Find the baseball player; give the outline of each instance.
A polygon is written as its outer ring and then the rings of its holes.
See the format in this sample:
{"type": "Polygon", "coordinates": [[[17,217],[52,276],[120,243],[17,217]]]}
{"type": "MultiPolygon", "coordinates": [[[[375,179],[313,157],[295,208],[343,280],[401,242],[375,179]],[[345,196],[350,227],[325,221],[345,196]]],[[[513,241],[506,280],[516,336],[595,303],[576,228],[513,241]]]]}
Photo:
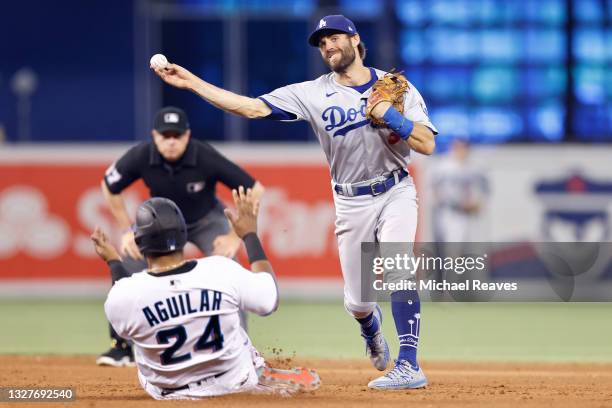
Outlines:
{"type": "MultiPolygon", "coordinates": [[[[366,50],[352,21],[341,15],[331,15],[322,18],[308,40],[310,45],[319,49],[322,59],[331,72],[314,80],[288,85],[256,98],[238,95],[206,82],[179,65],[171,64],[163,69],[152,67],[165,82],[176,87],[191,90],[216,107],[247,118],[263,118],[285,121],[305,120],[310,123],[326,155],[330,168],[336,213],[336,232],[344,283],[344,301],[346,309],[359,323],[369,359],[378,370],[385,370],[389,361],[389,349],[381,331],[382,317],[376,302],[367,302],[361,297],[360,242],[414,242],[417,222],[417,198],[414,183],[406,168],[412,150],[429,155],[435,148],[434,136],[437,132],[430,120],[422,97],[413,85],[405,81],[399,105],[384,92],[372,89],[379,79],[400,84],[397,79],[380,70],[363,66],[366,50]],[[385,125],[374,125],[373,120],[385,125]]],[[[369,387],[377,389],[419,388],[426,386],[427,380],[416,359],[420,324],[420,303],[416,291],[396,291],[391,296],[393,313],[400,345],[395,367],[385,375],[370,382],[369,387]]]]}
{"type": "Polygon", "coordinates": [[[469,160],[469,144],[465,138],[456,138],[452,142],[448,153],[434,170],[432,176],[432,187],[434,195],[433,215],[432,219],[434,227],[434,237],[436,242],[447,243],[461,243],[468,242],[474,238],[471,234],[474,220],[482,211],[488,192],[488,184],[481,171],[473,166],[469,160]]]}
{"type": "MultiPolygon", "coordinates": [[[[233,258],[240,245],[240,240],[231,229],[223,211],[223,206],[215,196],[216,185],[218,181],[233,189],[241,185],[252,189],[258,200],[263,193],[263,186],[237,165],[228,160],[207,143],[192,138],[188,118],[184,111],[175,107],[165,107],[156,113],[151,141],[143,142],[133,147],[109,167],[101,184],[103,194],[117,222],[124,232],[122,236],[120,249],[124,263],[124,274],[112,274],[113,283],[122,278],[145,268],[146,264],[134,241],[131,218],[128,214],[121,192],[141,178],[149,189],[151,196],[165,197],[174,201],[181,209],[188,225],[188,241],[193,242],[205,255],[221,255],[233,258]]],[[[96,359],[97,364],[118,367],[133,364],[133,354],[130,345],[111,329],[111,348],[96,359]]],[[[246,315],[242,315],[243,326],[246,327],[246,315]]]]}
{"type": "MultiPolygon", "coordinates": [[[[314,390],[320,386],[319,376],[313,371],[304,369],[278,370],[267,366],[240,325],[239,310],[246,310],[264,316],[272,313],[278,308],[278,293],[275,275],[256,234],[256,220],[255,200],[252,190],[240,188],[233,195],[237,211],[225,210],[235,232],[245,244],[252,271],[246,270],[238,263],[226,257],[216,256],[193,260],[185,260],[183,250],[188,234],[188,227],[179,208],[170,200],[158,197],[147,200],[138,208],[135,225],[135,242],[147,262],[148,268],[116,282],[111,289],[104,306],[107,317],[118,334],[134,344],[139,381],[144,390],[155,399],[192,399],[241,392],[265,392],[289,395],[301,390],[314,390]]],[[[91,237],[98,255],[116,272],[124,268],[117,252],[100,230],[96,229],[91,237]]]]}

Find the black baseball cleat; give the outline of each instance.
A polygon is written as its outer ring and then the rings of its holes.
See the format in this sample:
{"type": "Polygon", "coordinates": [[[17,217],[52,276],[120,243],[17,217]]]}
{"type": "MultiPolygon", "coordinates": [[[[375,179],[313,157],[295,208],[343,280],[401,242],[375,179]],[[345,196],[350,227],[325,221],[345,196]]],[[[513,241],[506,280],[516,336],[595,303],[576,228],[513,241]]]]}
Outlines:
{"type": "Polygon", "coordinates": [[[124,367],[131,367],[135,366],[133,351],[130,345],[126,343],[119,344],[115,341],[113,341],[112,346],[108,351],[100,355],[96,360],[96,364],[101,366],[124,367]]]}

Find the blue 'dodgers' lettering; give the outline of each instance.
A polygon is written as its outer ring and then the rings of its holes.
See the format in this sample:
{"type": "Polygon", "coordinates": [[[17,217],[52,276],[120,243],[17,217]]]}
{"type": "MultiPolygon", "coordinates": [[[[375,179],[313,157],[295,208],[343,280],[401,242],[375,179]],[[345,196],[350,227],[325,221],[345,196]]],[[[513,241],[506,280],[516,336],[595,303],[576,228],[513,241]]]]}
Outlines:
{"type": "Polygon", "coordinates": [[[329,132],[335,129],[339,129],[333,133],[333,137],[340,136],[344,136],[350,131],[369,124],[369,120],[365,119],[366,113],[366,102],[365,98],[359,108],[360,109],[350,108],[346,110],[339,106],[330,106],[323,111],[321,116],[322,120],[326,122],[325,130],[329,132]],[[358,122],[353,122],[360,117],[364,119],[358,122]]]}

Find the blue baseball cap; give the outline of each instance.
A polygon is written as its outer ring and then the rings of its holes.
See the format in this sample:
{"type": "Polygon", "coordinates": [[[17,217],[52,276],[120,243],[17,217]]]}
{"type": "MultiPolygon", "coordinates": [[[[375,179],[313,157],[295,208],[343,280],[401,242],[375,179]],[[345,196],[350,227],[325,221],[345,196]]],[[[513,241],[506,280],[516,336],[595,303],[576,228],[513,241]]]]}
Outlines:
{"type": "Polygon", "coordinates": [[[316,28],[309,37],[307,42],[314,47],[318,47],[320,37],[328,32],[342,32],[351,35],[358,34],[354,23],[343,15],[329,15],[320,19],[316,28]]]}

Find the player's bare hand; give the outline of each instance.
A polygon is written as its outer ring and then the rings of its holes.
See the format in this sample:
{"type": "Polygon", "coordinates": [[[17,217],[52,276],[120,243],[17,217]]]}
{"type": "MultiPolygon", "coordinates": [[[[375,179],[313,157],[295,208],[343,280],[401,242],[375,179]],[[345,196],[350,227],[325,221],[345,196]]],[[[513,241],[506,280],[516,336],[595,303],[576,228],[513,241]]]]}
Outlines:
{"type": "Polygon", "coordinates": [[[218,255],[230,258],[234,257],[239,249],[241,244],[241,239],[232,231],[230,233],[216,237],[213,243],[213,255],[218,255]]]}
{"type": "Polygon", "coordinates": [[[170,85],[182,89],[192,89],[195,77],[191,72],[184,68],[176,64],[169,64],[164,68],[160,68],[151,66],[151,69],[163,80],[170,85]]]}
{"type": "Polygon", "coordinates": [[[371,116],[377,119],[382,119],[387,110],[392,104],[388,101],[383,99],[381,93],[376,90],[369,95],[367,102],[368,111],[369,109],[371,116]]]}
{"type": "Polygon", "coordinates": [[[134,232],[130,230],[124,233],[121,238],[121,243],[120,250],[122,255],[126,255],[136,260],[140,260],[144,259],[137,246],[134,237],[134,232]]]}
{"type": "Polygon", "coordinates": [[[110,242],[108,238],[100,228],[97,226],[91,236],[92,241],[94,244],[94,248],[99,257],[106,262],[114,260],[121,260],[120,256],[115,248],[110,242]]]}
{"type": "Polygon", "coordinates": [[[249,233],[257,231],[257,224],[258,202],[254,197],[251,188],[245,190],[243,186],[239,186],[238,190],[232,190],[233,199],[236,207],[236,210],[225,209],[225,214],[237,235],[242,238],[249,233]]]}

